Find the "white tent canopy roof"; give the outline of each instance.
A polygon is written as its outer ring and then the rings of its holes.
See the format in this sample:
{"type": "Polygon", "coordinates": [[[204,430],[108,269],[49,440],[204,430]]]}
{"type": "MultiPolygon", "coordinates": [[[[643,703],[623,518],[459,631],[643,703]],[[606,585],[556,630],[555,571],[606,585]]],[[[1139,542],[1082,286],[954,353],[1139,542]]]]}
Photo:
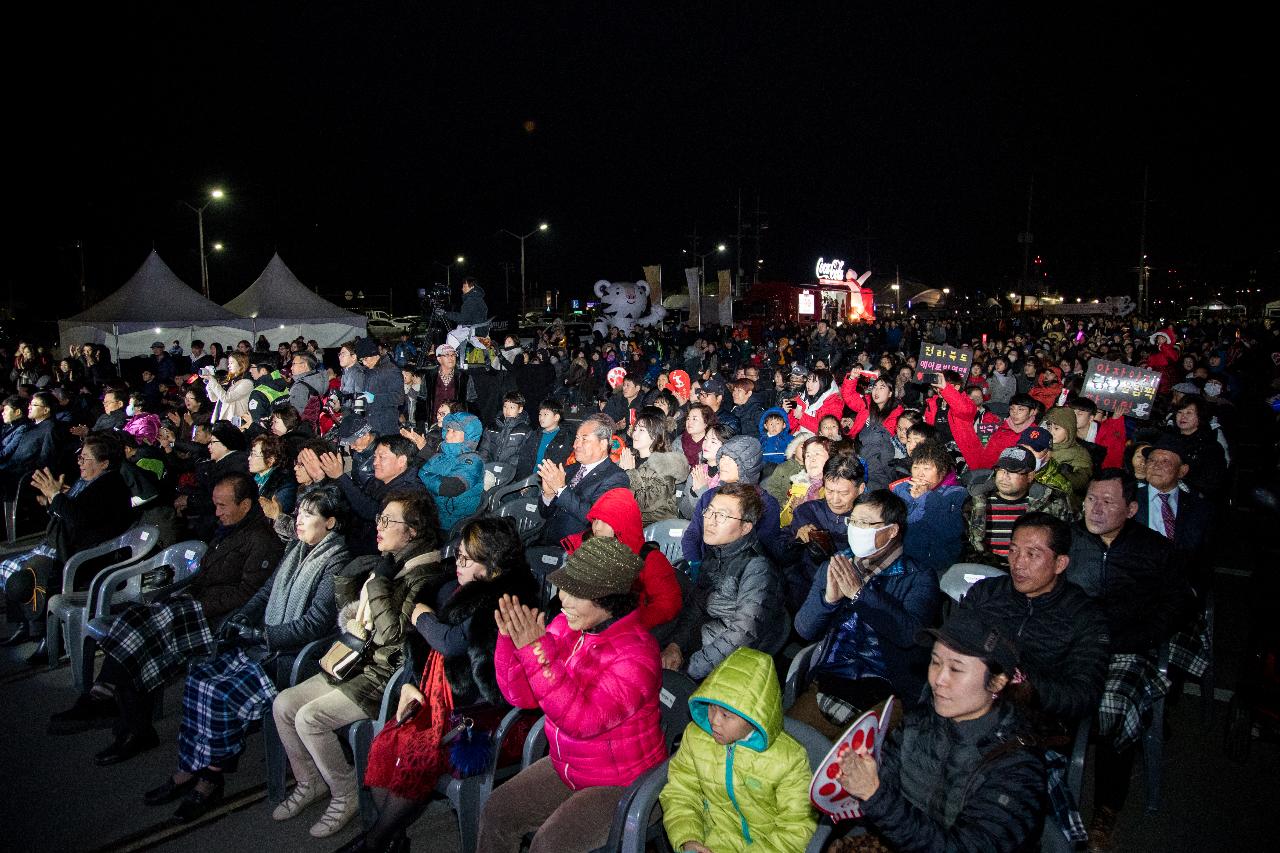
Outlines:
{"type": "Polygon", "coordinates": [[[278,255],[274,254],[261,274],[249,287],[225,305],[227,309],[242,317],[255,334],[264,334],[274,343],[300,336],[317,341],[321,347],[333,347],[357,337],[364,336],[367,331],[367,319],[364,315],[349,311],[321,297],[301,283],[278,255]]]}
{"type": "Polygon", "coordinates": [[[76,326],[114,326],[119,334],[156,326],[215,325],[243,326],[241,319],[228,310],[205,298],[182,281],[153,250],[132,277],[119,289],[91,307],[63,322],[76,326]]]}
{"type": "Polygon", "coordinates": [[[274,254],[261,274],[250,286],[223,307],[240,316],[257,320],[261,323],[294,325],[300,323],[344,322],[363,325],[365,317],[335,305],[304,286],[278,255],[274,254]]]}

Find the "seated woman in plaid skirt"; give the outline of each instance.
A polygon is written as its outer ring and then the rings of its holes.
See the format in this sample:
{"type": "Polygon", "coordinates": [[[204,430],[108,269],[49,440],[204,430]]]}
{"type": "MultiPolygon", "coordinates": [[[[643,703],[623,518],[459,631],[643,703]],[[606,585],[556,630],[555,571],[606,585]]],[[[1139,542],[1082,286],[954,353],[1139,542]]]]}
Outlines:
{"type": "Polygon", "coordinates": [[[334,574],[351,560],[342,530],[349,508],[335,485],[320,485],[306,492],[299,502],[295,523],[296,538],[288,547],[271,580],[225,622],[220,632],[219,654],[207,660],[190,664],[183,695],[183,713],[179,736],[179,770],[143,797],[148,805],[161,805],[183,798],[174,816],[180,822],[192,821],[212,808],[223,796],[223,772],[235,769],[250,724],[264,716],[278,692],[277,684],[288,678],[296,652],[309,642],[331,634],[337,610],[334,594],[334,574]]]}

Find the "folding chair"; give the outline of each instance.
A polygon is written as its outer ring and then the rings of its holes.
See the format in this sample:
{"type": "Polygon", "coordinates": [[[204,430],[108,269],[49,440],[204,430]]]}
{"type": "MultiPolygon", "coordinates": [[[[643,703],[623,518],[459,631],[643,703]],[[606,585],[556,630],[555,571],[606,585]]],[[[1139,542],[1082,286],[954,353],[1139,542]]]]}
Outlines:
{"type": "Polygon", "coordinates": [[[784,712],[790,709],[795,703],[798,698],[807,688],[810,679],[809,674],[820,650],[821,642],[816,642],[803,648],[792,660],[783,685],[782,706],[784,712]]]}
{"type": "Polygon", "coordinates": [[[516,465],[511,463],[493,462],[485,463],[486,478],[491,474],[494,479],[494,484],[491,491],[510,484],[514,478],[516,471],[516,465]]]}
{"type": "MultiPolygon", "coordinates": [[[[832,746],[832,742],[808,724],[784,716],[784,731],[790,735],[806,749],[811,771],[816,773],[832,746]]],[[[820,816],[817,828],[806,849],[806,853],[819,853],[826,844],[833,830],[830,820],[820,816]]]]}
{"type": "Polygon", "coordinates": [[[959,602],[974,584],[986,578],[1002,576],[1006,573],[996,568],[982,564],[972,563],[958,563],[953,565],[944,572],[939,583],[941,590],[955,602],[959,602]]]}
{"type": "MultiPolygon", "coordinates": [[[[159,542],[159,529],[150,525],[140,525],[109,541],[74,554],[64,566],[62,588],[63,592],[52,597],[47,605],[47,643],[51,669],[56,668],[61,656],[62,626],[66,631],[66,646],[71,656],[73,684],[81,691],[87,686],[82,681],[83,630],[87,618],[89,590],[75,591],[76,576],[84,565],[90,561],[124,551],[116,560],[98,571],[98,576],[124,567],[149,555],[159,542]]],[[[127,602],[129,594],[140,595],[141,577],[134,590],[128,584],[112,602],[117,604],[127,602]]]]}

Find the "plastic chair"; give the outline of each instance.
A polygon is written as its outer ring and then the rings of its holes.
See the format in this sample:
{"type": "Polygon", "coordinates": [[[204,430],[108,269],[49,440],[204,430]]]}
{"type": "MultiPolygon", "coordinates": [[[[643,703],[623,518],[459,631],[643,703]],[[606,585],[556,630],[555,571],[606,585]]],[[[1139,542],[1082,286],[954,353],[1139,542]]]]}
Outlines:
{"type": "Polygon", "coordinates": [[[661,520],[653,523],[644,529],[644,540],[657,544],[664,555],[673,563],[682,558],[683,554],[681,545],[683,536],[691,521],[683,519],[675,518],[661,520]]]}
{"type": "Polygon", "coordinates": [[[562,566],[566,559],[566,553],[564,549],[558,546],[533,546],[526,549],[526,558],[532,574],[539,581],[539,606],[545,610],[553,595],[553,588],[547,579],[548,575],[562,566]]]}
{"type": "Polygon", "coordinates": [[[35,469],[22,473],[18,478],[18,483],[12,498],[6,498],[3,505],[3,512],[5,529],[6,543],[10,545],[14,544],[19,537],[17,527],[21,511],[25,508],[34,510],[39,507],[34,502],[36,492],[28,484],[35,469]]]}
{"type": "Polygon", "coordinates": [[[816,642],[801,649],[792,660],[783,685],[782,706],[784,712],[790,709],[795,703],[798,698],[807,688],[810,679],[809,673],[820,649],[821,642],[816,642]]]}
{"type": "MultiPolygon", "coordinates": [[[[369,788],[363,784],[373,737],[383,728],[398,705],[401,686],[408,680],[413,679],[415,674],[409,672],[403,664],[393,672],[384,688],[377,718],[356,721],[346,727],[346,738],[349,745],[358,786],[358,800],[362,820],[366,829],[372,826],[377,816],[369,788]]],[[[342,729],[337,729],[338,736],[342,738],[342,729]]]]}
{"type": "MultiPolygon", "coordinates": [[[[811,772],[817,772],[832,746],[832,742],[811,726],[801,721],[783,717],[784,731],[793,737],[806,750],[811,772]]],[[[806,849],[807,853],[819,853],[826,844],[833,830],[830,821],[820,816],[817,827],[806,849]]]]}
{"type": "Polygon", "coordinates": [[[492,474],[496,480],[492,490],[495,490],[511,483],[514,478],[516,471],[516,465],[511,463],[493,462],[485,463],[485,468],[486,474],[492,474]]]}
{"type": "Polygon", "coordinates": [[[92,683],[97,644],[105,638],[116,618],[112,611],[121,587],[137,584],[137,595],[126,599],[131,603],[148,603],[160,600],[181,590],[198,574],[207,546],[202,542],[191,540],[173,545],[148,558],[96,576],[89,587],[86,616],[81,645],[81,684],[92,683]],[[143,575],[171,568],[173,572],[170,582],[157,588],[143,589],[141,585],[143,575]]]}
{"type": "Polygon", "coordinates": [[[503,504],[496,513],[498,517],[509,517],[515,520],[518,529],[522,540],[526,545],[534,542],[545,523],[545,519],[540,514],[538,497],[522,498],[503,504]]]}
{"type": "Polygon", "coordinates": [[[500,767],[501,751],[507,737],[521,716],[530,712],[523,709],[512,709],[503,719],[494,733],[489,765],[483,774],[459,779],[448,773],[441,776],[436,791],[447,798],[454,809],[458,825],[460,841],[460,853],[474,853],[477,841],[480,816],[482,808],[497,781],[515,774],[519,767],[500,767]]]}
{"type": "Polygon", "coordinates": [[[539,488],[541,483],[539,476],[535,473],[530,476],[503,486],[496,487],[488,492],[490,507],[500,507],[504,502],[530,488],[539,488]]]}
{"type": "MultiPolygon", "coordinates": [[[[1077,726],[1071,753],[1068,757],[1068,765],[1066,777],[1067,785],[1078,807],[1080,803],[1083,785],[1084,768],[1090,734],[1092,730],[1093,718],[1091,714],[1084,717],[1077,726]]],[[[1058,824],[1050,815],[1046,815],[1040,846],[1042,853],[1069,853],[1075,849],[1074,845],[1065,838],[1058,824]]]]}
{"type": "Polygon", "coordinates": [[[973,585],[983,579],[1002,576],[1007,573],[988,565],[973,563],[956,563],[946,570],[940,580],[940,589],[954,601],[959,602],[973,585]]]}
{"type": "MultiPolygon", "coordinates": [[[[141,525],[97,546],[76,553],[64,564],[62,592],[50,598],[47,608],[47,642],[50,670],[57,667],[62,651],[62,628],[65,624],[67,639],[66,647],[71,655],[73,684],[81,691],[87,686],[82,681],[82,636],[88,608],[88,591],[74,591],[75,580],[82,567],[91,560],[111,555],[118,551],[127,551],[123,556],[99,570],[97,574],[103,574],[128,565],[149,555],[159,542],[159,530],[152,525],[141,525]]],[[[137,591],[127,589],[115,598],[115,603],[122,603],[130,592],[140,594],[140,578],[137,591]]]]}
{"type": "MultiPolygon", "coordinates": [[[[274,722],[274,715],[269,710],[264,716],[262,726],[267,773],[268,798],[274,803],[284,801],[286,794],[286,775],[288,771],[288,760],[274,722]]],[[[334,634],[306,644],[297,654],[292,662],[288,679],[281,689],[294,686],[320,672],[319,663],[338,635],[334,634]]]]}

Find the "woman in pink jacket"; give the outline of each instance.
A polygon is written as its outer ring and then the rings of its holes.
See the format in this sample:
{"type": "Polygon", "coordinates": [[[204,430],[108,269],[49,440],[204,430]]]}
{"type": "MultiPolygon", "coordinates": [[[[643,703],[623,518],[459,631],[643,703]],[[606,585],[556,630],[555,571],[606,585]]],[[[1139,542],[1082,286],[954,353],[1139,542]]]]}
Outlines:
{"type": "Polygon", "coordinates": [[[666,758],[658,701],[662,681],[659,647],[638,617],[633,583],[642,566],[638,557],[617,539],[592,537],[547,579],[558,588],[564,611],[546,627],[545,615],[505,595],[496,614],[499,636],[495,657],[496,679],[505,698],[516,707],[543,709],[550,753],[495,790],[483,809],[477,846],[478,853],[518,853],[524,834],[536,830],[529,853],[593,849],[606,843],[613,814],[628,784],[666,758]]]}

